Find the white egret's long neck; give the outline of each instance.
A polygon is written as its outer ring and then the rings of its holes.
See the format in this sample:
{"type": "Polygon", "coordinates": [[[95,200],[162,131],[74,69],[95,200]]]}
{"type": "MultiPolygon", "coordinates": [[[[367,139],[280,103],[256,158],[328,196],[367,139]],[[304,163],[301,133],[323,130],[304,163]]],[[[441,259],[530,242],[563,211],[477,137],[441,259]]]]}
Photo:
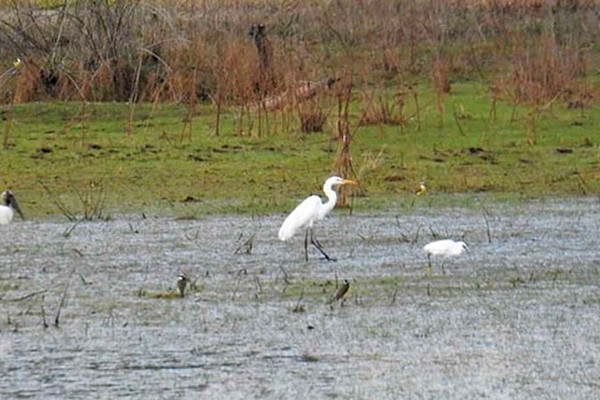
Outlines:
{"type": "Polygon", "coordinates": [[[322,205],[319,215],[320,220],[335,207],[337,200],[337,195],[336,191],[332,187],[332,185],[327,185],[327,184],[323,186],[323,190],[328,200],[322,205]]]}

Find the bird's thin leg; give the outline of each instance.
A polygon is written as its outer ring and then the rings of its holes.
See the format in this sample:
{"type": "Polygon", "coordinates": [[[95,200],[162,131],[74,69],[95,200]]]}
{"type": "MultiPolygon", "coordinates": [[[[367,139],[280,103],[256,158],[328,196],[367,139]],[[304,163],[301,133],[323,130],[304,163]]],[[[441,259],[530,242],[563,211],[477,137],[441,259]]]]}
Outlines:
{"type": "Polygon", "coordinates": [[[336,261],[336,259],[334,258],[329,257],[328,254],[324,251],[323,247],[319,242],[314,236],[313,230],[311,228],[311,242],[323,256],[326,260],[331,261],[336,261]]]}
{"type": "Polygon", "coordinates": [[[426,270],[426,276],[428,276],[428,277],[432,275],[432,269],[431,258],[431,254],[428,254],[428,266],[426,270]]]}
{"type": "Polygon", "coordinates": [[[315,238],[314,233],[311,237],[311,241],[312,240],[314,245],[319,247],[321,250],[323,247],[316,237],[315,238]]]}
{"type": "MultiPolygon", "coordinates": [[[[305,256],[305,261],[308,262],[308,237],[310,228],[306,230],[304,242],[305,256]]],[[[312,234],[311,232],[311,236],[312,238],[312,234]]],[[[311,231],[312,233],[312,230],[311,231]]]]}
{"type": "Polygon", "coordinates": [[[323,250],[323,246],[322,245],[314,235],[314,232],[311,236],[311,240],[314,246],[315,245],[323,255],[325,255],[323,250]]]}

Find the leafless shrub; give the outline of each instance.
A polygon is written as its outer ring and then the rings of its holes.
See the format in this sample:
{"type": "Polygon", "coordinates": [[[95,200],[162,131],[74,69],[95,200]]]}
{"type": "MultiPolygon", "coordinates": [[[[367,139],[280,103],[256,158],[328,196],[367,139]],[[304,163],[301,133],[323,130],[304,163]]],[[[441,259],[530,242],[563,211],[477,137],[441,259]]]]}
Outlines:
{"type": "MultiPolygon", "coordinates": [[[[70,221],[76,222],[82,220],[105,220],[110,217],[105,214],[106,198],[106,194],[102,179],[98,180],[91,180],[84,184],[84,190],[80,190],[74,183],[69,184],[78,197],[80,204],[80,208],[79,212],[69,205],[62,201],[61,196],[54,192],[41,180],[39,182],[52,202],[66,218],[70,221]]],[[[72,226],[74,230],[76,225],[72,226]]]]}
{"type": "MultiPolygon", "coordinates": [[[[352,158],[350,151],[350,146],[355,135],[351,131],[349,115],[349,109],[352,98],[352,86],[350,81],[351,75],[346,80],[342,80],[341,88],[338,92],[337,129],[338,148],[336,158],[334,162],[334,169],[338,175],[347,178],[352,178],[356,179],[356,174],[354,170],[352,158]]],[[[337,205],[343,207],[350,207],[350,199],[343,185],[339,190],[337,205]]]]}
{"type": "MultiPolygon", "coordinates": [[[[488,0],[431,0],[416,2],[393,2],[378,0],[348,4],[341,2],[323,2],[311,3],[270,1],[249,3],[232,0],[217,2],[162,2],[150,0],[124,1],[61,2],[56,7],[42,6],[37,2],[15,0],[2,5],[0,25],[0,60],[23,59],[24,66],[20,75],[3,86],[0,102],[16,102],[52,100],[177,102],[187,104],[191,113],[197,101],[212,101],[219,115],[225,105],[239,105],[235,133],[239,134],[268,129],[268,109],[259,109],[257,114],[249,113],[246,105],[261,102],[267,96],[291,90],[297,82],[322,78],[323,71],[332,76],[343,75],[345,70],[364,71],[364,77],[352,79],[352,84],[367,87],[372,84],[395,87],[404,78],[428,78],[435,90],[437,111],[442,115],[451,77],[474,72],[482,79],[502,77],[518,102],[529,103],[532,95],[544,97],[546,102],[567,86],[575,94],[579,78],[590,74],[589,55],[600,38],[597,1],[591,0],[488,0]]],[[[395,100],[375,97],[365,101],[375,104],[367,119],[399,121],[389,114],[401,111],[395,100]]],[[[189,116],[182,138],[189,139],[192,120],[189,116]]],[[[565,102],[584,103],[571,94],[565,102]]]]}
{"type": "Polygon", "coordinates": [[[378,124],[399,125],[403,128],[407,121],[405,115],[406,98],[408,94],[406,91],[401,89],[395,93],[384,89],[374,92],[365,91],[361,93],[362,101],[362,114],[358,125],[371,125],[378,124]]]}
{"type": "MultiPolygon", "coordinates": [[[[551,108],[558,99],[571,97],[573,91],[569,88],[578,88],[578,79],[582,78],[582,72],[585,68],[584,63],[585,58],[580,52],[562,48],[551,35],[542,34],[537,46],[528,45],[519,39],[515,39],[510,72],[506,78],[499,79],[494,86],[496,88],[503,87],[504,96],[513,107],[513,115],[511,119],[514,119],[514,111],[517,105],[529,105],[529,111],[525,117],[526,132],[526,143],[535,145],[536,139],[536,126],[540,115],[551,108]]],[[[493,99],[498,96],[498,88],[492,92],[493,99]]]]}
{"type": "Polygon", "coordinates": [[[300,121],[300,130],[305,133],[318,132],[322,131],[328,117],[328,113],[324,109],[322,104],[317,101],[310,101],[304,104],[299,104],[297,108],[300,121]]]}

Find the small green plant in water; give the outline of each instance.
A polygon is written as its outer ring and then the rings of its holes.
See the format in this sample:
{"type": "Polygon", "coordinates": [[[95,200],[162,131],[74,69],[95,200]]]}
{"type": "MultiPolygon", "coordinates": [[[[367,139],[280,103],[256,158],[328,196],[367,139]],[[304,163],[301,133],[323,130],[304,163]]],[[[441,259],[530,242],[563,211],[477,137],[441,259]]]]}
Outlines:
{"type": "Polygon", "coordinates": [[[319,360],[321,359],[317,356],[308,354],[303,354],[301,357],[301,361],[306,362],[311,362],[309,363],[321,361],[319,360]]]}
{"type": "Polygon", "coordinates": [[[140,288],[136,293],[138,297],[141,297],[151,299],[180,299],[181,297],[180,293],[176,291],[148,291],[140,288]]]}

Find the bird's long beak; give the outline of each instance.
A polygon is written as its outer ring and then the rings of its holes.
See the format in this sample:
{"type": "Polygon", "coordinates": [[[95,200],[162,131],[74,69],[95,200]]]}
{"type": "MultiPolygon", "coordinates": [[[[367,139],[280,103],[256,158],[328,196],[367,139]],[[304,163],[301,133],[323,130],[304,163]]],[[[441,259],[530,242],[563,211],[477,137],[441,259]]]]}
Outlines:
{"type": "Polygon", "coordinates": [[[20,207],[16,198],[16,197],[13,196],[12,199],[11,207],[16,211],[17,211],[20,216],[24,221],[25,219],[24,215],[20,207]]]}
{"type": "Polygon", "coordinates": [[[358,186],[360,185],[356,182],[352,180],[350,180],[344,179],[343,182],[344,185],[347,185],[358,186]]]}

